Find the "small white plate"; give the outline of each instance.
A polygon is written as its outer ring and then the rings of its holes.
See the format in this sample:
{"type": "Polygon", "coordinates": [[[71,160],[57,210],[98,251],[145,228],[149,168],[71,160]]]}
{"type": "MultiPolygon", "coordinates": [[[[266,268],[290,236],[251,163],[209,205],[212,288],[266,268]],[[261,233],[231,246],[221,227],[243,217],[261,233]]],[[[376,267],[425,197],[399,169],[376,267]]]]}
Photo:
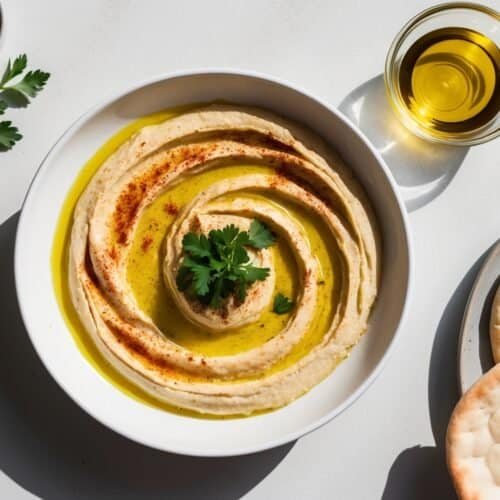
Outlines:
{"type": "Polygon", "coordinates": [[[500,239],[493,247],[484,262],[473,285],[464,314],[460,334],[458,358],[458,373],[460,388],[463,394],[485,373],[494,365],[492,357],[489,335],[489,325],[493,298],[500,281],[500,239]]]}
{"type": "Polygon", "coordinates": [[[223,70],[173,74],[144,82],[108,99],[87,113],[66,131],[44,160],[28,192],[19,221],[15,253],[16,286],[21,312],[34,347],[54,379],[79,405],[103,424],[136,441],[163,450],[192,455],[219,456],[252,453],[292,441],[332,419],[358,398],[379,374],[392,346],[406,309],[411,279],[411,251],[405,210],[389,171],[379,154],[357,130],[337,111],[305,92],[271,78],[256,74],[223,70]],[[219,100],[264,107],[304,124],[324,137],[341,155],[365,187],[377,213],[383,238],[383,267],[380,293],[371,318],[369,330],[352,354],[333,374],[307,394],[288,406],[274,412],[242,419],[210,420],[186,417],[151,408],[128,397],[101,377],[82,356],[66,327],[55,299],[49,262],[56,223],[65,196],[82,166],[107,139],[127,123],[152,112],[184,104],[219,100]]]}

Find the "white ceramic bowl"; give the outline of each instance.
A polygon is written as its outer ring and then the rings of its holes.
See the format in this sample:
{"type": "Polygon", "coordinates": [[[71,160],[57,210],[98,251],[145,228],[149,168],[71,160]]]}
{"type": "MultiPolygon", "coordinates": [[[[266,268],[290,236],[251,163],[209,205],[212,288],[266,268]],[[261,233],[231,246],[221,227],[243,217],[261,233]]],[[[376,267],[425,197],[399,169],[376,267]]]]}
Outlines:
{"type": "Polygon", "coordinates": [[[17,293],[23,318],[35,349],[52,376],[74,401],[103,424],[136,441],[158,449],[190,455],[209,456],[225,456],[251,453],[292,441],[320,426],[339,414],[363,393],[380,372],[390,352],[404,314],[409,292],[411,272],[411,251],[405,211],[389,171],[381,157],[362,135],[340,113],[305,92],[271,78],[244,72],[207,71],[173,74],[140,83],[108,99],[85,114],[65,132],[43,161],[28,191],[19,222],[15,252],[15,269],[17,293]],[[229,420],[208,420],[180,416],[146,406],[126,396],[101,377],[80,353],[62,318],[54,295],[50,261],[55,226],[65,196],[82,166],[106,140],[125,124],[151,112],[187,103],[212,101],[216,99],[264,107],[304,124],[323,136],[342,156],[364,186],[376,210],[383,235],[383,271],[380,293],[371,320],[369,330],[352,354],[333,374],[307,394],[288,406],[277,411],[249,418],[229,420]]]}

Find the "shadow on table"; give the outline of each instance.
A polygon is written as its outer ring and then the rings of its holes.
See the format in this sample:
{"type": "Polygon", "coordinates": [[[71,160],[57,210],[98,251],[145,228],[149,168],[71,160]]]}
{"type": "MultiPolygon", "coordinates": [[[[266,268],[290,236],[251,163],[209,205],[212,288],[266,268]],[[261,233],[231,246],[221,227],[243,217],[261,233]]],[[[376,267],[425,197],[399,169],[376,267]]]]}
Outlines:
{"type": "Polygon", "coordinates": [[[407,500],[419,500],[425,498],[437,498],[444,500],[457,498],[446,468],[445,445],[446,430],[451,413],[459,398],[459,391],[457,373],[457,358],[460,326],[467,301],[475,279],[484,260],[490,251],[488,248],[477,260],[461,280],[444,310],[436,331],[430,361],[428,385],[428,395],[430,419],[436,447],[426,447],[416,446],[405,450],[397,457],[390,470],[382,498],[384,500],[397,500],[403,498],[407,500]]]}
{"type": "Polygon", "coordinates": [[[364,133],[384,158],[398,185],[408,210],[412,211],[425,205],[438,196],[449,184],[466,156],[468,148],[431,143],[416,136],[403,126],[392,110],[386,95],[383,75],[378,75],[360,86],[343,99],[339,106],[339,110],[364,133]]]}
{"type": "Polygon", "coordinates": [[[448,476],[443,451],[434,447],[426,447],[416,446],[407,449],[400,453],[391,467],[382,496],[382,500],[423,500],[427,499],[452,500],[457,499],[448,476]]]}
{"type": "Polygon", "coordinates": [[[18,213],[0,225],[0,273],[2,280],[0,299],[2,345],[0,351],[0,469],[22,487],[41,498],[60,499],[143,499],[168,498],[185,499],[196,498],[232,499],[241,497],[270,473],[292,448],[293,443],[261,453],[241,457],[209,459],[182,456],[161,452],[139,445],[107,429],[85,413],[61,390],[46,371],[32,348],[20,316],[14,289],[13,252],[18,213]]]}

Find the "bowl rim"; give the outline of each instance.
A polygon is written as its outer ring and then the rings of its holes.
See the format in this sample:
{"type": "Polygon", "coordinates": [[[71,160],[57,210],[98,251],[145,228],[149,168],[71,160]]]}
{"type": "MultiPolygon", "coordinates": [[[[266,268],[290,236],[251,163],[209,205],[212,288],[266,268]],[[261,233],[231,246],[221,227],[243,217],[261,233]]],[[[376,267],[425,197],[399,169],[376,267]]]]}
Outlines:
{"type": "Polygon", "coordinates": [[[401,103],[401,98],[397,86],[394,82],[395,64],[396,56],[401,46],[413,29],[433,15],[457,9],[476,11],[491,17],[496,21],[500,21],[500,12],[489,6],[471,2],[445,2],[427,8],[419,12],[407,21],[397,33],[392,41],[386,56],[384,68],[384,83],[390,106],[400,120],[411,132],[428,141],[441,144],[460,146],[472,146],[491,141],[500,135],[500,127],[494,128],[485,134],[481,135],[481,128],[477,129],[479,135],[453,139],[442,138],[427,131],[422,127],[418,125],[401,103]]]}
{"type": "Polygon", "coordinates": [[[137,443],[162,451],[184,455],[202,457],[214,457],[237,456],[260,452],[297,440],[324,425],[347,409],[368,389],[381,373],[394,350],[397,340],[400,336],[407,317],[413,289],[414,271],[413,247],[407,212],[401,194],[389,169],[381,155],[362,132],[334,107],[300,87],[285,80],[259,72],[242,69],[209,67],[197,69],[187,69],[164,73],[137,81],[110,94],[81,115],[66,129],[49,150],[41,162],[34,174],[22,203],[15,237],[14,258],[15,287],[20,313],[29,338],[38,357],[51,376],[63,391],[81,408],[89,415],[103,425],[137,443]],[[22,286],[20,277],[22,273],[20,243],[25,229],[31,195],[43,177],[44,170],[50,167],[50,161],[71,138],[78,129],[104,108],[128,94],[147,86],[167,80],[184,77],[214,76],[215,75],[245,77],[263,80],[279,86],[286,87],[310,99],[330,112],[355,134],[359,137],[375,158],[394,194],[401,218],[408,268],[407,281],[405,291],[405,300],[391,340],[381,358],[372,371],[359,386],[340,404],[323,416],[298,430],[256,446],[248,446],[231,452],[215,449],[185,449],[175,445],[169,447],[143,439],[114,424],[113,419],[96,413],[95,409],[89,408],[79,395],[67,387],[63,377],[58,376],[52,366],[46,363],[31,329],[35,330],[36,326],[30,324],[30,314],[23,302],[22,286]]]}

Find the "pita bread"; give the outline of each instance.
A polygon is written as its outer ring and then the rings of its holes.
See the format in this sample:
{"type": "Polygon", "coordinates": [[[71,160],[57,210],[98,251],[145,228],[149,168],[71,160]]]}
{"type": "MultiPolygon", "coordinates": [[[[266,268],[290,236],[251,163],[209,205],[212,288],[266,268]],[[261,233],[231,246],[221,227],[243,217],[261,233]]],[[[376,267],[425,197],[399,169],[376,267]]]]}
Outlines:
{"type": "Polygon", "coordinates": [[[497,364],[474,384],[465,394],[457,405],[449,422],[446,441],[448,467],[458,494],[461,500],[500,500],[500,364],[497,364]]]}
{"type": "Polygon", "coordinates": [[[491,314],[490,327],[490,339],[492,348],[493,358],[496,364],[500,362],[500,285],[496,292],[493,302],[491,314]]]}

